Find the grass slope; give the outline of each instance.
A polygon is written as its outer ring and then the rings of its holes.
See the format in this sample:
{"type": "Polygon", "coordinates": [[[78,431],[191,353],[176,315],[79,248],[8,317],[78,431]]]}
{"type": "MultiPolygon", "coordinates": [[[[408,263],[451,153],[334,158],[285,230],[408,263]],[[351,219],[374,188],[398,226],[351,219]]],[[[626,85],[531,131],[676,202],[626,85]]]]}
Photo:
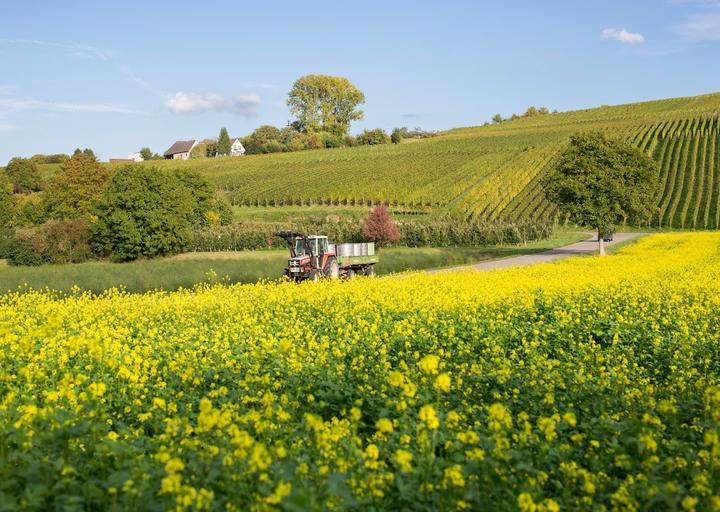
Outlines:
{"type": "Polygon", "coordinates": [[[454,129],[434,138],[395,145],[371,146],[267,155],[185,161],[152,162],[163,167],[198,169],[210,178],[235,205],[260,207],[332,205],[345,206],[366,205],[376,201],[386,201],[400,208],[464,216],[477,215],[491,219],[550,218],[556,211],[545,200],[538,182],[572,133],[590,129],[606,129],[622,135],[659,161],[662,169],[662,187],[657,199],[660,210],[654,226],[685,228],[720,228],[718,203],[720,164],[718,153],[720,93],[700,96],[595,108],[520,119],[491,126],[454,129]]]}

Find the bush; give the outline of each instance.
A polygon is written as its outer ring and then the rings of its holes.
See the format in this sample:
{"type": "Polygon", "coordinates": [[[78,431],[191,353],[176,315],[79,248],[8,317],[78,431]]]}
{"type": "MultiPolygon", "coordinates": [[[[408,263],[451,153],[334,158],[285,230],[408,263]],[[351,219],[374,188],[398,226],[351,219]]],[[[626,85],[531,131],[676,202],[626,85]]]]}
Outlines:
{"type": "Polygon", "coordinates": [[[192,148],[190,155],[190,159],[200,159],[208,157],[208,144],[204,142],[199,142],[196,146],[192,148]]]}
{"type": "Polygon", "coordinates": [[[324,143],[322,138],[319,133],[309,133],[304,135],[304,148],[312,150],[313,149],[319,149],[324,147],[324,143]]]}
{"type": "Polygon", "coordinates": [[[402,135],[402,130],[398,128],[394,128],[392,132],[390,138],[392,143],[395,144],[399,144],[402,140],[403,136],[402,135]]]}
{"type": "Polygon", "coordinates": [[[377,129],[369,130],[365,130],[360,134],[356,137],[357,145],[373,145],[386,144],[390,142],[390,138],[384,130],[379,128],[377,129]]]}
{"type": "Polygon", "coordinates": [[[343,141],[340,136],[333,133],[326,132],[322,132],[321,135],[324,148],[337,148],[342,147],[343,141]]]}
{"type": "Polygon", "coordinates": [[[36,164],[29,159],[15,157],[10,160],[5,170],[7,176],[13,185],[15,193],[28,193],[42,190],[42,180],[36,164]]]}
{"type": "Polygon", "coordinates": [[[31,265],[77,263],[88,260],[92,255],[90,222],[86,219],[80,218],[67,220],[51,220],[41,225],[16,229],[13,235],[9,237],[5,251],[10,264],[17,265],[31,265]]]}
{"type": "Polygon", "coordinates": [[[93,230],[93,246],[102,254],[110,256],[113,261],[128,261],[143,256],[151,257],[168,255],[182,251],[189,241],[191,228],[198,210],[194,201],[195,197],[177,174],[146,166],[129,165],[122,168],[115,174],[100,200],[97,209],[98,221],[93,230]]]}
{"type": "Polygon", "coordinates": [[[19,227],[33,225],[38,225],[47,221],[49,217],[42,193],[34,193],[32,194],[22,195],[17,198],[14,219],[14,225],[19,227]]]}

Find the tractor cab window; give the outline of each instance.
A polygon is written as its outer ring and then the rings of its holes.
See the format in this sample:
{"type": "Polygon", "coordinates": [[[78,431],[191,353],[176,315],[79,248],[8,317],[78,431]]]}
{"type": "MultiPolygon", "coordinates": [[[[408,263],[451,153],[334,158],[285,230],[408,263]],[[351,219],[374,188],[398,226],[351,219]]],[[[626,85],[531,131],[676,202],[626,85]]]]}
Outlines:
{"type": "Polygon", "coordinates": [[[302,255],[306,253],[305,246],[305,240],[301,238],[297,238],[295,241],[295,252],[298,256],[302,255]]]}
{"type": "Polygon", "coordinates": [[[318,252],[315,254],[324,254],[328,252],[328,239],[324,237],[323,238],[319,238],[315,240],[318,245],[318,252]]]}

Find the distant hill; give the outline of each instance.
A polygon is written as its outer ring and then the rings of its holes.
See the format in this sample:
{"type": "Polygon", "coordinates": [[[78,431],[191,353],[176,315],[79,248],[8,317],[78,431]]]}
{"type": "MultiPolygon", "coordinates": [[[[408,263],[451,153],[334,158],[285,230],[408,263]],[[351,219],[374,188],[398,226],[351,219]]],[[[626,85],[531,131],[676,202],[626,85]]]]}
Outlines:
{"type": "Polygon", "coordinates": [[[545,201],[539,181],[572,133],[590,129],[606,129],[622,135],[660,162],[663,186],[657,197],[660,212],[653,225],[683,228],[720,228],[718,201],[720,186],[720,152],[718,120],[720,93],[700,96],[654,101],[535,116],[489,126],[454,129],[433,138],[399,144],[191,161],[162,161],[159,165],[199,169],[217,184],[233,203],[244,205],[329,204],[368,204],[380,200],[409,208],[429,209],[434,212],[465,216],[476,215],[491,219],[549,218],[555,214],[554,207],[545,201]]]}

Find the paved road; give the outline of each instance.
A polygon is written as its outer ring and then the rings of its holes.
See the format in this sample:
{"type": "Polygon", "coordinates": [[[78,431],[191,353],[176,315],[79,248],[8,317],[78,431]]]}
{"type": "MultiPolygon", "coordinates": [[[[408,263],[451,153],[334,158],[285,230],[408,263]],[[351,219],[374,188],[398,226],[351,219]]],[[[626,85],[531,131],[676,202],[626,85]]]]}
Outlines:
{"type": "MultiPolygon", "coordinates": [[[[597,252],[598,248],[597,237],[592,236],[586,240],[546,251],[537,253],[477,263],[477,264],[440,269],[434,272],[466,270],[473,269],[483,271],[503,268],[549,262],[569,257],[597,252]]],[[[645,233],[615,233],[613,242],[606,242],[606,247],[622,242],[636,238],[645,233]]]]}

